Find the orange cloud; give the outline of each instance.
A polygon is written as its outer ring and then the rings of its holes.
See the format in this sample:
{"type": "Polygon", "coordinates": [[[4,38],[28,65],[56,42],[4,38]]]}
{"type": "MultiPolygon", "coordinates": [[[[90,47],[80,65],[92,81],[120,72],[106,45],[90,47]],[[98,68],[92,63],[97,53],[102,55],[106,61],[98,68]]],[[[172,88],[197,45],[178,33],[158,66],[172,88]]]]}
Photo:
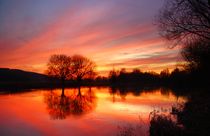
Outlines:
{"type": "Polygon", "coordinates": [[[178,53],[178,49],[170,50],[165,47],[162,39],[157,34],[155,26],[151,22],[143,21],[135,15],[126,16],[122,16],[123,14],[127,14],[128,11],[124,9],[125,5],[121,7],[111,6],[109,2],[106,6],[102,5],[95,7],[90,6],[81,9],[81,5],[77,5],[68,9],[64,9],[62,13],[54,17],[55,19],[50,22],[44,27],[37,34],[18,42],[16,41],[9,41],[4,39],[0,39],[0,50],[1,49],[0,67],[18,68],[42,73],[46,68],[46,64],[51,54],[68,54],[66,55],[80,54],[85,55],[95,61],[98,67],[98,72],[104,75],[106,73],[114,67],[119,68],[125,67],[126,68],[133,68],[137,67],[146,70],[155,70],[161,67],[167,67],[167,64],[176,64],[178,53]],[[8,47],[3,47],[3,45],[8,45],[8,47]]]}

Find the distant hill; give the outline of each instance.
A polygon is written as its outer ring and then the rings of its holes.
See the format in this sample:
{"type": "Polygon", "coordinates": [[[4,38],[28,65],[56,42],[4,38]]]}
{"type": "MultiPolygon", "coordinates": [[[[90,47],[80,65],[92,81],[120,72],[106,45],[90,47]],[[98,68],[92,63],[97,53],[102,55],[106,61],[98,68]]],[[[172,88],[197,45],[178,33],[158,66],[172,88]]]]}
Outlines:
{"type": "Polygon", "coordinates": [[[29,72],[21,70],[15,69],[4,68],[0,68],[0,82],[44,82],[48,80],[49,79],[47,75],[35,73],[36,72],[29,72]]]}

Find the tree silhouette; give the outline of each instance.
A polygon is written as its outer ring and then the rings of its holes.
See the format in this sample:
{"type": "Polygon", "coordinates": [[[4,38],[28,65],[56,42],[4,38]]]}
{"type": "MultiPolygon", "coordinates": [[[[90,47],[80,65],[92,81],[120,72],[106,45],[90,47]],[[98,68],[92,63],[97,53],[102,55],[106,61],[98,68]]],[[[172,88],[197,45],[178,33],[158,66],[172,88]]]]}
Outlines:
{"type": "Polygon", "coordinates": [[[170,73],[168,68],[165,69],[164,69],[160,72],[160,76],[165,77],[169,76],[170,73]]]}
{"type": "Polygon", "coordinates": [[[207,83],[203,77],[210,75],[209,66],[210,50],[209,52],[210,46],[210,1],[208,0],[167,0],[157,19],[157,24],[160,31],[160,35],[172,43],[172,47],[178,45],[182,45],[182,50],[181,54],[186,62],[186,69],[189,73],[189,76],[193,84],[199,82],[203,84],[207,83]]]}
{"type": "Polygon", "coordinates": [[[95,68],[96,66],[94,62],[87,58],[83,56],[79,55],[76,55],[72,56],[71,62],[72,62],[71,68],[72,72],[72,77],[78,81],[78,83],[80,83],[82,79],[92,77],[94,74],[95,76],[95,68]]]}
{"type": "Polygon", "coordinates": [[[108,75],[109,81],[113,84],[115,84],[117,81],[117,79],[119,75],[119,73],[113,69],[113,71],[112,69],[109,73],[109,77],[108,75]]]}
{"type": "Polygon", "coordinates": [[[62,54],[60,55],[53,55],[51,56],[47,65],[47,74],[50,76],[55,77],[60,79],[62,83],[62,88],[64,91],[64,84],[65,80],[70,78],[71,76],[70,65],[71,67],[71,58],[68,56],[62,54]]]}
{"type": "Polygon", "coordinates": [[[208,40],[209,42],[210,38],[210,4],[209,0],[176,0],[170,1],[172,0],[167,0],[162,10],[161,9],[157,20],[157,24],[160,30],[161,37],[162,36],[175,44],[172,45],[176,45],[181,42],[185,44],[190,43],[201,39],[208,40]]]}
{"type": "Polygon", "coordinates": [[[201,72],[205,72],[205,73],[209,71],[210,67],[209,61],[210,59],[210,43],[206,41],[201,40],[194,43],[192,43],[184,47],[182,51],[182,55],[188,63],[187,68],[188,69],[191,71],[198,70],[201,72]]]}

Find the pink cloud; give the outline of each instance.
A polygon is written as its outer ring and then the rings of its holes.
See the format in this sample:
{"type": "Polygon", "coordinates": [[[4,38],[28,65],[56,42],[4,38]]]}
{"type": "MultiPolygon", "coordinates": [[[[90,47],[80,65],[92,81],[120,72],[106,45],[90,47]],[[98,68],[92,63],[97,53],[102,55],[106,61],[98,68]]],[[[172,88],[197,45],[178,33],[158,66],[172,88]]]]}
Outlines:
{"type": "MultiPolygon", "coordinates": [[[[140,65],[145,68],[151,64],[158,64],[159,68],[161,64],[166,68],[165,64],[169,63],[175,63],[177,60],[177,53],[174,53],[165,47],[163,41],[156,33],[156,28],[149,22],[143,22],[139,19],[133,18],[132,15],[128,16],[121,16],[127,12],[127,10],[123,11],[125,5],[120,7],[99,5],[98,7],[92,7],[92,6],[81,9],[80,5],[78,5],[73,8],[65,9],[61,14],[56,16],[54,20],[41,29],[39,33],[30,37],[26,40],[18,41],[10,41],[6,39],[0,40],[0,50],[1,55],[0,60],[0,67],[18,68],[32,71],[41,72],[45,70],[48,59],[52,54],[68,54],[66,55],[80,54],[84,55],[95,61],[102,73],[106,73],[103,71],[110,70],[113,66],[113,65],[121,67],[136,67],[140,65]],[[160,54],[156,55],[152,55],[159,52],[160,54]]],[[[174,52],[178,52],[176,48],[174,52]]],[[[155,67],[150,67],[155,70],[155,67]]]]}

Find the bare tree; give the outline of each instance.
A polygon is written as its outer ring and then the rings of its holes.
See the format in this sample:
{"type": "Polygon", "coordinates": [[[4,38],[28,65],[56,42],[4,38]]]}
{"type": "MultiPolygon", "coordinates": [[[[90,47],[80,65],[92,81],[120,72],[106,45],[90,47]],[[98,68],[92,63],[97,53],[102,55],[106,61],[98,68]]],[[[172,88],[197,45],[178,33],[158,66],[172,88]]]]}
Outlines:
{"type": "Polygon", "coordinates": [[[87,58],[80,55],[74,55],[73,57],[72,55],[71,63],[72,61],[71,69],[72,73],[72,77],[75,79],[79,82],[83,79],[85,78],[92,77],[94,74],[95,76],[95,68],[96,66],[94,62],[87,58]]]}
{"type": "Polygon", "coordinates": [[[64,89],[64,84],[65,80],[70,78],[71,76],[70,65],[71,67],[71,58],[65,55],[61,55],[63,54],[59,55],[53,55],[51,56],[47,65],[47,73],[49,76],[59,78],[61,80],[63,89],[64,89]]]}
{"type": "Polygon", "coordinates": [[[115,71],[114,69],[109,72],[109,76],[108,76],[111,83],[113,83],[113,84],[117,82],[117,78],[119,75],[119,71],[115,71]]]}
{"type": "Polygon", "coordinates": [[[169,69],[167,68],[163,70],[160,72],[160,77],[165,78],[169,77],[170,73],[169,69]]]}
{"type": "Polygon", "coordinates": [[[181,42],[183,44],[187,44],[201,39],[205,40],[210,41],[210,1],[208,0],[167,0],[163,8],[160,12],[157,18],[157,24],[160,31],[160,35],[167,39],[168,40],[174,44],[171,45],[175,46],[181,42]]]}

